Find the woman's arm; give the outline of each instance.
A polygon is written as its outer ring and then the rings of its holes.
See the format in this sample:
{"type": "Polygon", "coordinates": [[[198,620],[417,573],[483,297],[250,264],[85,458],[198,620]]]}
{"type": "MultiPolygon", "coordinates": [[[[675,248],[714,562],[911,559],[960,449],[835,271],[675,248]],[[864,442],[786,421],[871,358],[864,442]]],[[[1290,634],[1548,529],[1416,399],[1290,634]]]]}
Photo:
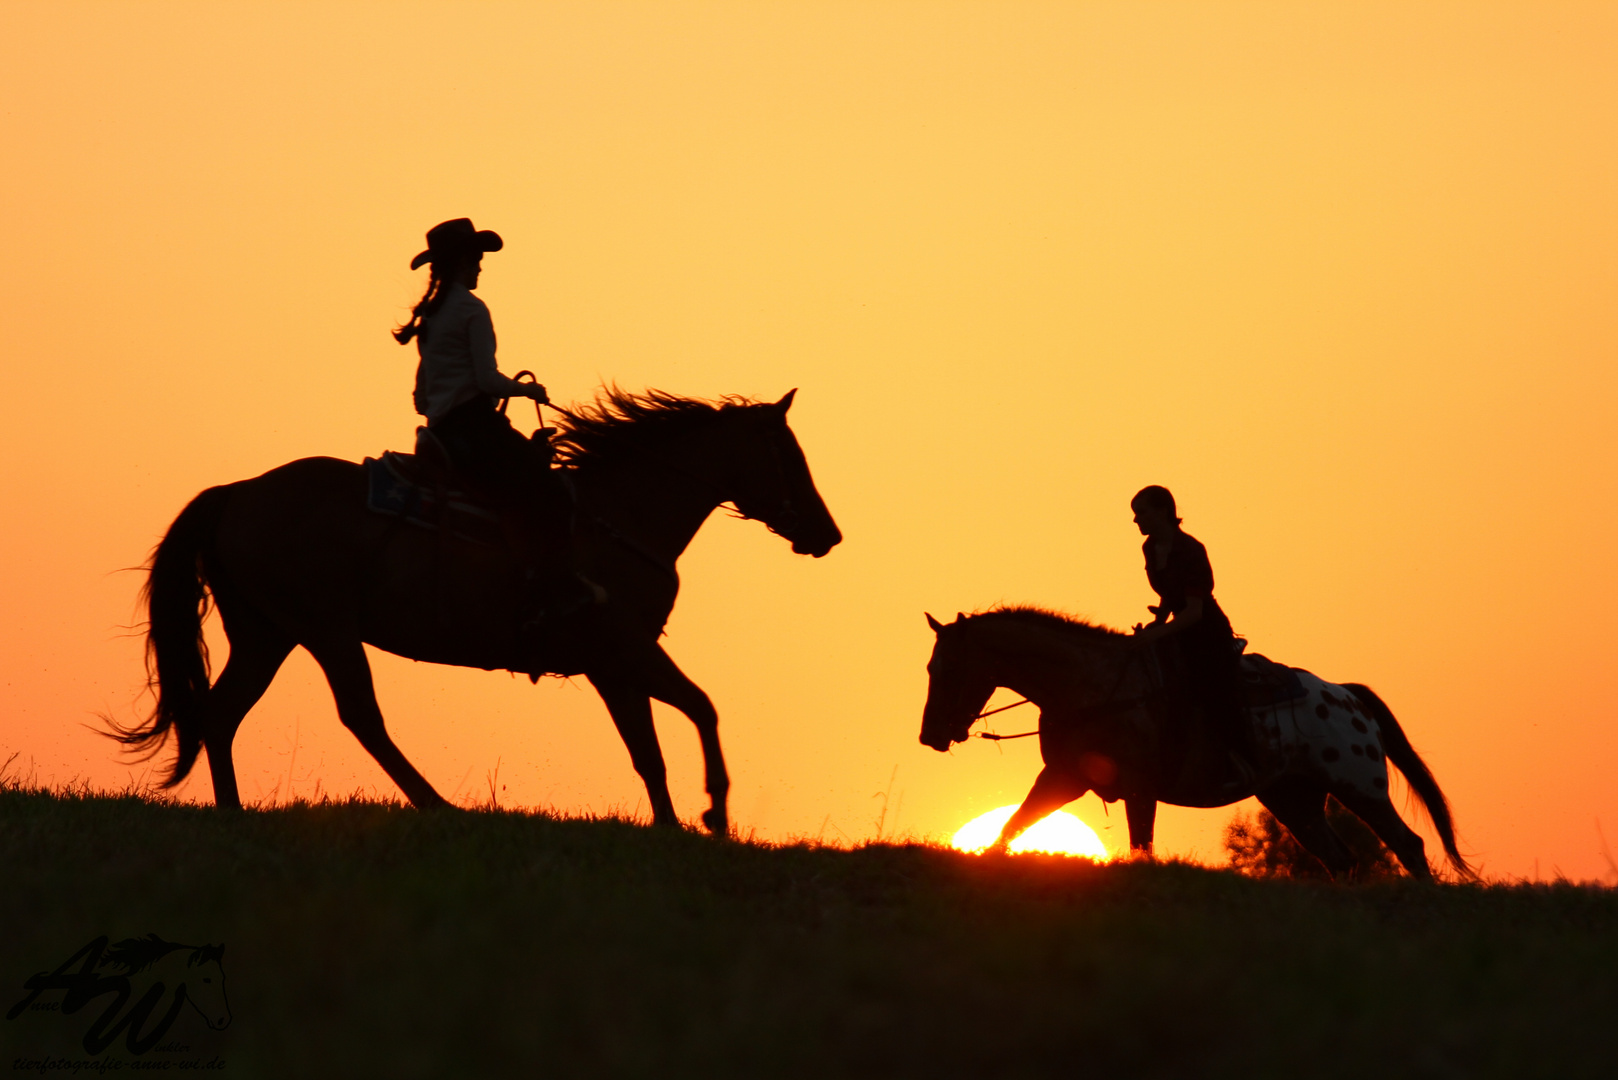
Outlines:
{"type": "Polygon", "coordinates": [[[474,377],[478,390],[494,398],[519,397],[531,397],[541,401],[548,401],[543,385],[520,383],[505,376],[498,370],[495,356],[496,340],[492,325],[492,319],[486,307],[480,304],[469,319],[468,336],[474,377]]]}
{"type": "Polygon", "coordinates": [[[1191,626],[1200,621],[1204,613],[1204,598],[1200,595],[1189,595],[1184,608],[1179,613],[1174,613],[1169,621],[1159,620],[1148,626],[1137,628],[1135,632],[1137,637],[1147,640],[1152,640],[1187,630],[1191,626]]]}

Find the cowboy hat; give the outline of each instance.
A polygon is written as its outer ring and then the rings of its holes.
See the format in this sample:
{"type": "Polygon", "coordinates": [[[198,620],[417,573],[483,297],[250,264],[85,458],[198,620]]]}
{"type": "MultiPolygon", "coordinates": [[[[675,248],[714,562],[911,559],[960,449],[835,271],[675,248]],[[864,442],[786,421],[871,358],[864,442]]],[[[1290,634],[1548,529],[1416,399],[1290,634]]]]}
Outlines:
{"type": "Polygon", "coordinates": [[[500,251],[504,245],[501,237],[491,230],[476,230],[468,217],[444,221],[426,232],[427,249],[413,258],[410,265],[413,271],[426,263],[460,257],[467,254],[500,251]]]}

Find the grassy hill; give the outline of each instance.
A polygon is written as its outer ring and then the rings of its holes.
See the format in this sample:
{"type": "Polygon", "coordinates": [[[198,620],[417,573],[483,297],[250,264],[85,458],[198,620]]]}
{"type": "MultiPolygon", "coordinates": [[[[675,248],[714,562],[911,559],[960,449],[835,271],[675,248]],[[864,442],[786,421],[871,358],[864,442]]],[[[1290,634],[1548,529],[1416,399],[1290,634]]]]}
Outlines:
{"type": "MultiPolygon", "coordinates": [[[[217,1036],[177,1022],[174,1031],[236,1076],[1140,1076],[1144,1077],[1595,1076],[1618,1072],[1618,892],[1569,884],[1422,887],[1404,881],[1357,887],[1251,879],[1183,864],[1109,864],[1033,856],[974,858],[931,847],[872,845],[854,850],[725,842],[631,825],[502,812],[421,813],[375,802],[330,803],[233,814],[149,800],[58,794],[0,789],[0,1011],[21,997],[24,978],[57,965],[96,934],[223,944],[233,1024],[217,1036]]],[[[67,1016],[31,1015],[0,1023],[0,1044],[16,1069],[67,1016]]]]}

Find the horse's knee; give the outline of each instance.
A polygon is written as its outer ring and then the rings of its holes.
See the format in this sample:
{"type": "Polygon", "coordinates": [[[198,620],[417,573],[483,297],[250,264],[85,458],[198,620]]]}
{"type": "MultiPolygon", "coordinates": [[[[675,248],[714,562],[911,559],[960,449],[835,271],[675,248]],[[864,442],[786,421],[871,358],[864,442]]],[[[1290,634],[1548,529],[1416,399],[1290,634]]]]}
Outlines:
{"type": "Polygon", "coordinates": [[[340,722],[366,746],[378,738],[387,739],[385,725],[379,714],[356,713],[340,709],[339,716],[340,722]]]}
{"type": "Polygon", "coordinates": [[[655,784],[659,785],[666,784],[666,765],[660,753],[654,754],[632,754],[632,763],[636,772],[646,784],[651,785],[655,784]]]}

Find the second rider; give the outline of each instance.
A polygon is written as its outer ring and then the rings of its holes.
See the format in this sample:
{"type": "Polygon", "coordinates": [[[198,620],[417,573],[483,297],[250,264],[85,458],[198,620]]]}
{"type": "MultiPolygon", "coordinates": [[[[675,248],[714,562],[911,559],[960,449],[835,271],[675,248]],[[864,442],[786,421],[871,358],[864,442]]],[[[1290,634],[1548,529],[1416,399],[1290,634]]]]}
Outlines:
{"type": "MultiPolygon", "coordinates": [[[[1242,702],[1238,647],[1230,622],[1213,595],[1214,577],[1205,546],[1182,529],[1173,495],[1163,486],[1151,485],[1137,493],[1131,503],[1135,523],[1146,539],[1143,545],[1148,581],[1161,602],[1149,608],[1156,617],[1151,625],[1135,628],[1136,635],[1145,642],[1171,636],[1179,643],[1189,687],[1199,707],[1210,742],[1228,752],[1240,774],[1253,775],[1248,722],[1242,702]]],[[[1200,763],[1194,753],[1187,763],[1193,767],[1200,763]]]]}

